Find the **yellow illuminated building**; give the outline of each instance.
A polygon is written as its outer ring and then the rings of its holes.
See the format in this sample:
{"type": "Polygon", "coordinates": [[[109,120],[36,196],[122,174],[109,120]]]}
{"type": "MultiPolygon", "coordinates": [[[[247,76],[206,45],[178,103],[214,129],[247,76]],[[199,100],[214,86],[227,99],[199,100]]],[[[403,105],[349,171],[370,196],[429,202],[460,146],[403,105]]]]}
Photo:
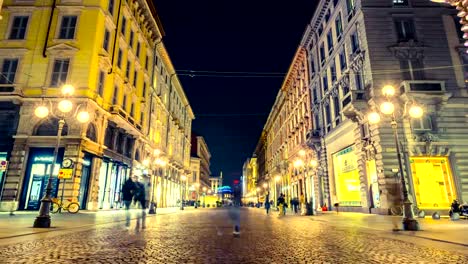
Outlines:
{"type": "Polygon", "coordinates": [[[77,200],[84,209],[120,208],[122,204],[120,191],[123,182],[132,175],[137,175],[160,206],[175,205],[180,195],[181,176],[190,169],[190,140],[191,122],[194,116],[162,41],[164,33],[152,1],[126,1],[122,0],[84,1],[67,0],[57,1],[19,1],[10,0],[4,2],[0,24],[0,62],[3,66],[0,81],[0,106],[10,112],[18,127],[12,127],[8,142],[0,147],[0,157],[4,152],[9,162],[9,169],[2,179],[4,188],[0,192],[1,198],[0,209],[9,209],[12,205],[21,210],[36,210],[50,171],[58,124],[56,105],[61,96],[60,89],[65,84],[73,85],[76,91],[70,99],[73,104],[73,111],[64,117],[65,125],[56,164],[65,159],[72,159],[74,174],[71,180],[54,182],[53,195],[59,195],[64,189],[64,197],[77,200]],[[41,104],[50,108],[51,113],[47,119],[40,119],[34,115],[34,109],[41,104]],[[90,121],[83,125],[77,122],[74,114],[78,108],[90,113],[90,121]],[[156,166],[156,158],[165,159],[166,166],[156,166]]]}

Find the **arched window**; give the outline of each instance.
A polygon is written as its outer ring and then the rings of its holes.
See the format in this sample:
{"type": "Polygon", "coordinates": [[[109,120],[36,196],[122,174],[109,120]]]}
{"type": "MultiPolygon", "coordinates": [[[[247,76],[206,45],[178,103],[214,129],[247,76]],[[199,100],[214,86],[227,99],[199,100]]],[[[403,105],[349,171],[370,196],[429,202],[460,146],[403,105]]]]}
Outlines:
{"type": "Polygon", "coordinates": [[[88,126],[86,133],[86,137],[92,141],[97,142],[96,129],[94,125],[95,124],[90,123],[88,126]]]}
{"type": "MultiPolygon", "coordinates": [[[[58,130],[58,126],[59,120],[55,118],[51,118],[43,121],[38,125],[34,133],[34,135],[39,136],[57,136],[58,130]]],[[[68,126],[65,122],[61,135],[64,136],[68,135],[68,126]]]]}

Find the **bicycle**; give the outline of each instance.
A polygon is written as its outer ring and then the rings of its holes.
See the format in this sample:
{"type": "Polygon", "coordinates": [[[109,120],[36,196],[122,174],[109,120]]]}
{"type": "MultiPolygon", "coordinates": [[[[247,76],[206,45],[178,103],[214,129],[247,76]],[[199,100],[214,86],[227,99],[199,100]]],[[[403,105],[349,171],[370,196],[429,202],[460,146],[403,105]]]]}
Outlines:
{"type": "Polygon", "coordinates": [[[79,203],[75,202],[72,202],[71,199],[67,199],[68,203],[69,204],[64,204],[62,201],[57,198],[52,198],[52,202],[51,209],[50,208],[51,213],[54,213],[61,212],[63,208],[63,210],[67,210],[68,212],[72,214],[76,214],[80,209],[80,207],[79,203]]]}

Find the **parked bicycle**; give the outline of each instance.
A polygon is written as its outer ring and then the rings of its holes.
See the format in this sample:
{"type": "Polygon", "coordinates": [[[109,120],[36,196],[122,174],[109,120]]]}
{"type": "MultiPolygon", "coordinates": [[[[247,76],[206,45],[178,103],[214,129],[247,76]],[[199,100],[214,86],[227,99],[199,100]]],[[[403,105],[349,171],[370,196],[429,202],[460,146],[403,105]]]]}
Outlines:
{"type": "Polygon", "coordinates": [[[68,203],[64,203],[60,200],[57,198],[52,198],[52,203],[50,211],[53,213],[62,212],[62,210],[66,210],[70,213],[73,214],[77,213],[80,209],[80,207],[79,203],[75,202],[71,202],[73,201],[71,199],[67,199],[68,203]]]}

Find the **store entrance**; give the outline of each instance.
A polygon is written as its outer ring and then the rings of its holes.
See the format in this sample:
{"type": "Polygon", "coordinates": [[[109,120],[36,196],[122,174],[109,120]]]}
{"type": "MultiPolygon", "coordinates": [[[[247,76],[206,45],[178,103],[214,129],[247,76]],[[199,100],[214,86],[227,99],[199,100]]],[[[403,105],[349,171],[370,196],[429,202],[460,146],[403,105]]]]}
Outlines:
{"type": "Polygon", "coordinates": [[[425,209],[450,208],[451,202],[456,198],[456,192],[448,158],[444,157],[411,157],[410,160],[415,195],[418,207],[425,209]]]}

